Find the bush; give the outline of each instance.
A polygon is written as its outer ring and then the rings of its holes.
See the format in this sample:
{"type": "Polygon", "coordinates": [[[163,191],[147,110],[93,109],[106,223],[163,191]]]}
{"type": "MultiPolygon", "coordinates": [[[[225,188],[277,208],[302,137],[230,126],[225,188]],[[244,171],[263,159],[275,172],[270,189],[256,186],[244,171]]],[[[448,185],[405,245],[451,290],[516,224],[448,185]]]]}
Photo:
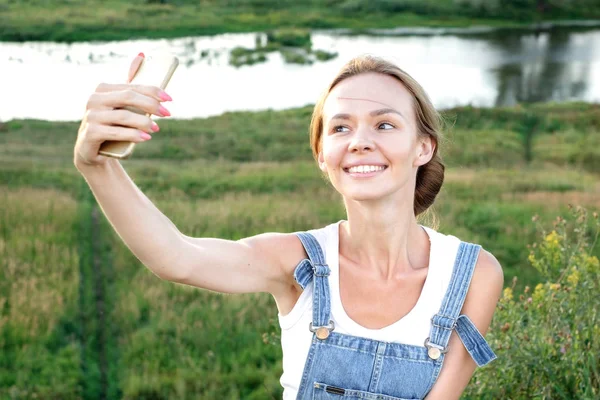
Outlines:
{"type": "Polygon", "coordinates": [[[256,49],[250,49],[242,47],[235,47],[230,53],[229,64],[235,67],[238,67],[246,65],[252,65],[265,62],[267,60],[265,52],[262,48],[256,49]]]}
{"type": "Polygon", "coordinates": [[[313,53],[318,61],[328,61],[338,56],[338,52],[329,52],[321,50],[315,50],[313,53]]]}
{"type": "Polygon", "coordinates": [[[299,47],[303,48],[310,49],[312,45],[311,39],[311,35],[310,31],[299,29],[279,29],[267,33],[267,43],[272,45],[277,44],[288,47],[299,47]]]}
{"type": "Polygon", "coordinates": [[[309,65],[313,63],[309,56],[308,52],[299,51],[292,49],[282,49],[281,53],[286,63],[292,64],[309,65]]]}
{"type": "Polygon", "coordinates": [[[499,357],[488,367],[477,371],[465,394],[466,398],[541,399],[583,399],[600,398],[600,342],[598,338],[600,334],[600,260],[591,255],[600,231],[600,222],[595,212],[590,224],[587,211],[580,207],[570,207],[571,213],[569,220],[559,217],[554,221],[552,230],[548,233],[542,228],[543,240],[530,246],[529,263],[539,271],[546,281],[537,285],[533,291],[527,286],[519,296],[514,293],[515,279],[512,287],[506,287],[487,338],[499,357]]]}

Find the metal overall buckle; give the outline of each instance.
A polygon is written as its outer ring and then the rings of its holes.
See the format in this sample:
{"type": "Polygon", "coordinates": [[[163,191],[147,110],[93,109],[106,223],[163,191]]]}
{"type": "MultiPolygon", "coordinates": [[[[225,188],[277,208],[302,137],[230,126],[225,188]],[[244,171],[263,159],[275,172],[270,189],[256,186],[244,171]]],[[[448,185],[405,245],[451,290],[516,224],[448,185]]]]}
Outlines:
{"type": "Polygon", "coordinates": [[[317,338],[321,340],[324,340],[328,338],[330,334],[330,332],[334,330],[335,328],[334,321],[330,320],[328,325],[327,326],[323,326],[313,327],[313,325],[311,321],[309,324],[309,330],[314,333],[315,333],[317,338]]]}
{"type": "Polygon", "coordinates": [[[430,342],[428,336],[425,340],[424,345],[427,349],[428,355],[431,359],[436,360],[440,358],[442,354],[443,354],[447,353],[448,349],[447,347],[443,347],[430,342]]]}

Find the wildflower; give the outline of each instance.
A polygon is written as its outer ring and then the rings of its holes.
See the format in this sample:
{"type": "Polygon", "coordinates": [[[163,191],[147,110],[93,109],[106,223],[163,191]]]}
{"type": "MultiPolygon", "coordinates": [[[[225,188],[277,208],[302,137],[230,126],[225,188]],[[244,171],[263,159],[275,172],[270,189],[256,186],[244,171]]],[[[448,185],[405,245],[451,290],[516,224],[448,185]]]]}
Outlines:
{"type": "Polygon", "coordinates": [[[502,326],[501,331],[503,332],[507,332],[510,328],[511,327],[510,323],[507,322],[502,326]]]}
{"type": "Polygon", "coordinates": [[[580,278],[580,274],[576,267],[574,266],[572,269],[572,273],[567,276],[567,280],[573,287],[577,286],[578,283],[580,278]]]}
{"type": "Polygon", "coordinates": [[[545,239],[544,239],[547,245],[549,245],[557,247],[559,246],[559,240],[560,236],[558,234],[554,229],[550,234],[547,235],[545,239]]]}
{"type": "Polygon", "coordinates": [[[508,287],[506,287],[503,292],[503,299],[509,301],[513,299],[513,292],[512,288],[508,287]]]}
{"type": "Polygon", "coordinates": [[[546,293],[545,289],[543,284],[539,283],[535,288],[532,297],[536,304],[538,304],[538,308],[540,308],[543,304],[546,293]]]}

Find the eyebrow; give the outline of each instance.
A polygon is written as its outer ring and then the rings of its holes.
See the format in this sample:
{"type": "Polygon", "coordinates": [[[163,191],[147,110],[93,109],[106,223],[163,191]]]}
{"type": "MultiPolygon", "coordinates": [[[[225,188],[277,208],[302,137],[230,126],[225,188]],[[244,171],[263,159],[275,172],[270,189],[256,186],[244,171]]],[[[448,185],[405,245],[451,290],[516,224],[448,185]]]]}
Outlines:
{"type": "MultiPolygon", "coordinates": [[[[396,110],[392,108],[384,108],[376,110],[375,110],[369,113],[370,117],[374,117],[386,114],[393,113],[398,115],[404,118],[403,114],[396,110]]],[[[347,120],[351,119],[351,115],[346,113],[341,113],[334,115],[330,120],[338,119],[347,120]]]]}

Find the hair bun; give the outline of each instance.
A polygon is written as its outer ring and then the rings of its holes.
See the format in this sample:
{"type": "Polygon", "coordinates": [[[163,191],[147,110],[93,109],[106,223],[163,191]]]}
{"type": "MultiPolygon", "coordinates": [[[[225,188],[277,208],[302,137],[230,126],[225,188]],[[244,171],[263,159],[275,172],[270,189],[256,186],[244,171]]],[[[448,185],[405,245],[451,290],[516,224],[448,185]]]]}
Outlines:
{"type": "Polygon", "coordinates": [[[419,166],[416,177],[416,183],[414,201],[414,209],[415,217],[427,210],[434,202],[443,184],[444,180],[445,167],[438,153],[426,164],[419,166]]]}

